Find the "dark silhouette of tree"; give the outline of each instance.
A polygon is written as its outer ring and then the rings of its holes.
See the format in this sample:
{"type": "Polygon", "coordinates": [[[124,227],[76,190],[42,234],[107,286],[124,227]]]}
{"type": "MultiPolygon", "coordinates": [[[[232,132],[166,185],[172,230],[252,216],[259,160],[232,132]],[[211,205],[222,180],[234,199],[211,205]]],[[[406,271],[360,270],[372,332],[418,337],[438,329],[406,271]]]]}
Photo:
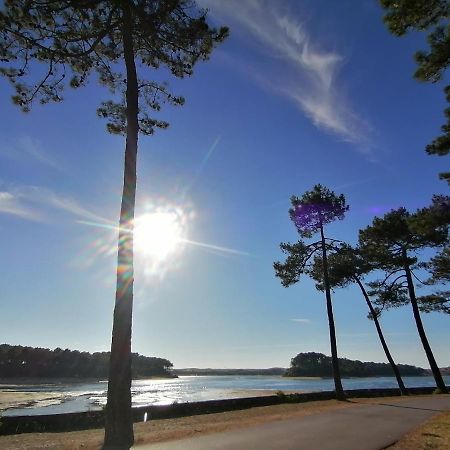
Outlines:
{"type": "MultiPolygon", "coordinates": [[[[450,63],[450,27],[449,23],[450,13],[450,2],[446,0],[380,0],[381,6],[387,10],[384,20],[389,30],[396,36],[402,36],[411,31],[420,31],[431,30],[428,36],[429,51],[418,51],[415,56],[418,67],[414,75],[419,81],[425,81],[436,82],[441,80],[450,63]]],[[[426,148],[427,154],[446,155],[450,152],[450,107],[444,111],[448,122],[441,127],[443,134],[435,139],[426,148]]],[[[440,178],[446,180],[450,185],[450,172],[440,173],[440,178]]],[[[447,102],[450,102],[450,86],[444,88],[447,102]]]]}
{"type": "Polygon", "coordinates": [[[440,254],[431,259],[430,263],[428,264],[428,268],[432,274],[432,278],[431,278],[433,282],[450,282],[450,247],[445,247],[440,254]]]}
{"type": "MultiPolygon", "coordinates": [[[[291,364],[284,376],[291,377],[305,376],[314,377],[332,377],[332,358],[321,353],[311,352],[306,353],[300,353],[291,359],[291,364]]],[[[342,376],[349,377],[365,377],[388,376],[392,374],[392,369],[390,365],[385,363],[363,362],[356,360],[350,360],[346,358],[339,358],[339,364],[342,376]]],[[[427,373],[424,369],[409,365],[399,364],[398,367],[404,376],[417,376],[426,375],[427,373]]]]}
{"type": "Polygon", "coordinates": [[[185,100],[170,93],[165,83],[158,83],[149,79],[148,69],[156,69],[164,65],[172,75],[180,78],[191,75],[197,61],[207,59],[214,47],[227,36],[227,28],[213,29],[206,23],[206,11],[199,10],[193,0],[117,0],[113,1],[73,0],[5,0],[0,15],[0,73],[9,79],[16,91],[13,101],[25,111],[29,111],[34,101],[45,103],[62,101],[62,90],[67,85],[77,88],[86,84],[92,73],[96,72],[100,83],[111,91],[114,99],[103,103],[97,111],[100,116],[108,119],[108,131],[126,136],[123,192],[120,214],[118,248],[117,286],[113,323],[105,434],[105,447],[129,448],[134,441],[131,408],[131,336],[134,274],[133,265],[133,227],[136,185],[136,163],[139,131],[145,135],[153,134],[156,128],[166,128],[169,124],[151,117],[152,111],[159,111],[164,102],[180,106],[185,100]]]}
{"type": "MultiPolygon", "coordinates": [[[[328,270],[330,286],[333,288],[345,288],[354,282],[358,285],[362,293],[369,310],[369,317],[374,323],[380,341],[388,361],[396,378],[400,391],[402,395],[407,395],[407,391],[400,374],[387,345],[379,320],[379,315],[377,311],[373,306],[367,291],[363,283],[363,278],[374,269],[363,257],[358,250],[346,244],[341,244],[332,252],[328,256],[328,270]]],[[[324,291],[323,266],[321,258],[315,257],[314,263],[311,267],[309,274],[316,282],[316,286],[320,291],[324,291]]]]}
{"type": "MultiPolygon", "coordinates": [[[[438,389],[442,392],[447,392],[447,390],[427,338],[420,315],[418,300],[416,295],[413,277],[417,278],[413,270],[423,266],[418,257],[421,250],[444,246],[448,241],[448,223],[444,217],[448,214],[441,209],[441,215],[438,214],[438,209],[432,207],[417,211],[414,215],[410,213],[403,207],[388,213],[382,218],[374,218],[372,225],[360,231],[359,238],[360,247],[363,255],[375,268],[385,271],[387,276],[382,280],[370,284],[378,296],[377,303],[383,307],[387,305],[393,307],[410,302],[418,332],[438,389]]],[[[439,199],[435,196],[434,203],[439,199]]]]}
{"type": "MultiPolygon", "coordinates": [[[[104,379],[108,378],[110,352],[91,353],[58,348],[53,351],[45,348],[39,348],[16,346],[0,344],[0,378],[20,377],[41,378],[89,378],[104,379]]],[[[132,373],[134,378],[157,377],[175,377],[171,371],[172,363],[166,359],[153,357],[146,357],[132,352],[132,373]]]]}
{"type": "MultiPolygon", "coordinates": [[[[450,197],[440,195],[433,197],[432,203],[429,207],[421,209],[416,215],[416,225],[422,228],[429,226],[431,222],[434,226],[450,226],[450,197]]],[[[450,279],[450,247],[448,242],[445,247],[427,263],[423,265],[428,271],[430,275],[429,279],[424,282],[427,285],[440,285],[447,286],[450,279]]],[[[447,287],[445,290],[439,289],[429,295],[418,297],[419,309],[424,312],[441,312],[446,314],[450,314],[450,292],[447,287]]]]}
{"type": "Polygon", "coordinates": [[[320,240],[308,245],[300,241],[295,244],[281,243],[280,248],[287,256],[285,263],[274,262],[275,275],[281,279],[282,284],[286,287],[299,281],[300,275],[308,272],[308,265],[313,255],[320,251],[323,267],[324,288],[326,300],[332,358],[333,374],[337,399],[345,399],[340,375],[331,295],[331,289],[328,272],[327,251],[330,242],[335,240],[325,237],[324,226],[336,220],[342,220],[349,208],[346,204],[344,195],[338,195],[319,184],[314,186],[312,191],[307,191],[301,197],[291,196],[291,202],[292,206],[289,211],[290,218],[294,223],[297,230],[302,238],[311,238],[315,233],[320,233],[320,240]]]}

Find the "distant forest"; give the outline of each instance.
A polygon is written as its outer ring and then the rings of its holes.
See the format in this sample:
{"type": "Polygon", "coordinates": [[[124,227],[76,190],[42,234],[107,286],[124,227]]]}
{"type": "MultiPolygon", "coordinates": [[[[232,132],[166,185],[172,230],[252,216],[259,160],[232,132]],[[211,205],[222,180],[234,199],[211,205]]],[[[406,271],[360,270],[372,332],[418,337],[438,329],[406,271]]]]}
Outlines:
{"type": "MultiPolygon", "coordinates": [[[[310,352],[308,353],[300,353],[292,359],[290,368],[286,371],[285,376],[292,377],[301,376],[332,377],[332,358],[321,353],[310,352]]],[[[393,376],[392,366],[387,363],[363,362],[356,360],[351,360],[344,358],[339,358],[339,366],[342,377],[365,377],[388,376],[393,376]]],[[[420,376],[429,374],[425,369],[410,365],[398,364],[399,371],[404,376],[420,376]]]]}
{"type": "MultiPolygon", "coordinates": [[[[0,344],[0,378],[22,377],[45,378],[59,377],[64,378],[85,378],[108,379],[108,374],[110,352],[102,352],[90,353],[58,348],[55,350],[0,344]]],[[[170,370],[173,366],[171,362],[166,359],[142,356],[137,353],[132,353],[132,370],[133,378],[157,377],[177,377],[170,370]]]]}

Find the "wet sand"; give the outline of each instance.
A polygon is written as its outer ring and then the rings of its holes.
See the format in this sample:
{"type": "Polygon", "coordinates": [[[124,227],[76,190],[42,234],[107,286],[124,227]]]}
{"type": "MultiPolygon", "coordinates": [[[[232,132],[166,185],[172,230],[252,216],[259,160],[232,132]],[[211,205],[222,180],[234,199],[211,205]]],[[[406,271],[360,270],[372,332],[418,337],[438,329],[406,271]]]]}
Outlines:
{"type": "Polygon", "coordinates": [[[0,412],[12,408],[17,408],[32,407],[39,402],[39,406],[45,406],[62,402],[66,397],[63,393],[47,392],[18,392],[13,389],[0,389],[0,412]]]}

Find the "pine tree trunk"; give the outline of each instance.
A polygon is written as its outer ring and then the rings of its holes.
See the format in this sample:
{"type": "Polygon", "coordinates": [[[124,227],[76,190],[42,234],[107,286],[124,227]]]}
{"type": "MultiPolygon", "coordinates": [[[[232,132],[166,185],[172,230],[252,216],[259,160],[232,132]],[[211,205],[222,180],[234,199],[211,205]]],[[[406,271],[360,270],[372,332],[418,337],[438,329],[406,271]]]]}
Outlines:
{"type": "Polygon", "coordinates": [[[400,374],[398,368],[393,359],[387,345],[377,316],[366,290],[358,277],[355,278],[355,279],[361,290],[373,319],[379,338],[386,356],[391,366],[396,378],[401,394],[402,395],[408,395],[407,391],[400,374]]]}
{"type": "Polygon", "coordinates": [[[106,412],[105,437],[103,449],[129,449],[134,443],[133,425],[131,405],[131,341],[134,273],[133,264],[133,226],[135,203],[136,181],[136,163],[138,136],[138,88],[133,45],[131,9],[128,3],[124,1],[122,35],[127,76],[126,101],[127,129],[125,155],[124,180],[120,217],[118,251],[117,282],[113,324],[106,412]]]}
{"type": "Polygon", "coordinates": [[[447,389],[437,364],[425,333],[419,310],[410,268],[408,263],[406,250],[403,250],[402,254],[404,261],[404,266],[407,282],[409,294],[417,329],[425,352],[431,369],[438,389],[443,393],[447,393],[447,389]]]}
{"type": "Polygon", "coordinates": [[[324,271],[323,275],[326,298],[328,319],[329,327],[332,361],[333,374],[335,387],[336,397],[339,400],[345,400],[345,394],[342,385],[338,359],[336,338],[331,295],[331,291],[328,272],[328,264],[323,227],[322,224],[320,228],[321,234],[322,249],[323,271],[324,271]]]}

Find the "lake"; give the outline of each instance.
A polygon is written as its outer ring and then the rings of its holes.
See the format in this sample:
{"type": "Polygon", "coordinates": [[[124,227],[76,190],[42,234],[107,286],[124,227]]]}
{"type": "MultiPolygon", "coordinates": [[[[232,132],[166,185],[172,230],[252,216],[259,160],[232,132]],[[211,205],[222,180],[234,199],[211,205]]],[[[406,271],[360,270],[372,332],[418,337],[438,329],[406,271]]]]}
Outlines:
{"type": "MultiPolygon", "coordinates": [[[[267,376],[183,376],[173,379],[145,380],[135,380],[132,384],[132,401],[134,406],[156,405],[207,400],[254,396],[261,395],[261,391],[270,391],[274,393],[278,391],[299,391],[308,392],[334,390],[334,384],[332,379],[315,379],[285,378],[278,376],[267,376]]],[[[6,392],[10,395],[20,395],[24,393],[35,394],[36,403],[27,407],[13,408],[2,411],[2,415],[25,415],[54,414],[102,409],[106,402],[107,381],[97,382],[59,383],[47,383],[16,385],[0,385],[0,391],[6,392]]],[[[385,388],[397,388],[395,377],[375,377],[373,378],[342,378],[344,389],[385,388]]],[[[404,381],[407,387],[430,387],[435,386],[433,377],[404,377],[404,381]]],[[[448,386],[450,383],[450,375],[443,378],[448,386]]]]}

